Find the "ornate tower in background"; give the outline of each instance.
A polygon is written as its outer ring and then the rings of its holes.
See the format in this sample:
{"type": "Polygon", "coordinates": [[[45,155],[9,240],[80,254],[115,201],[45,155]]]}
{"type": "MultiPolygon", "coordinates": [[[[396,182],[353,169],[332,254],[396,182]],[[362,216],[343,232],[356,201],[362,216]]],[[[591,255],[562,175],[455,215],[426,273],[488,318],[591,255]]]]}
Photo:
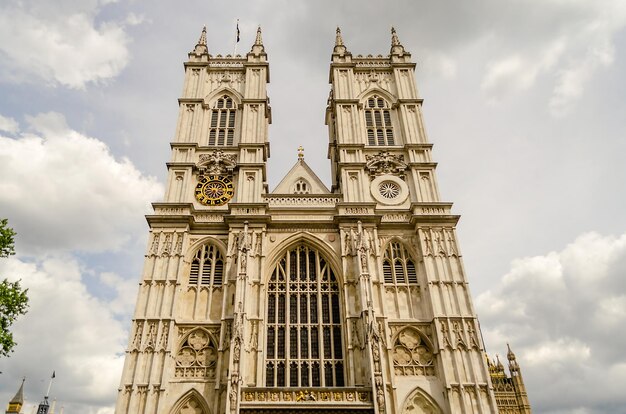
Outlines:
{"type": "Polygon", "coordinates": [[[491,380],[493,385],[496,400],[500,414],[531,414],[531,409],[520,368],[516,360],[515,355],[508,346],[507,358],[509,362],[509,368],[510,376],[507,376],[503,365],[497,356],[495,364],[487,358],[491,380]]]}
{"type": "Polygon", "coordinates": [[[17,392],[14,396],[9,403],[5,412],[7,414],[19,414],[22,412],[22,408],[24,404],[24,386],[25,378],[24,378],[17,392]]]}
{"type": "Polygon", "coordinates": [[[330,71],[331,90],[326,111],[333,187],[329,190],[306,163],[301,150],[294,166],[271,193],[266,182],[266,161],[269,156],[268,127],[272,119],[266,87],[270,75],[260,29],[247,56],[210,56],[204,31],[185,65],[185,77],[164,202],[154,203],[155,213],[147,217],[151,232],[116,409],[117,414],[149,414],[288,413],[297,410],[309,413],[498,413],[498,408],[454,229],[460,216],[451,215],[451,204],[440,201],[431,149],[425,133],[411,59],[393,30],[389,56],[354,56],[347,50],[338,28],[330,71]]]}

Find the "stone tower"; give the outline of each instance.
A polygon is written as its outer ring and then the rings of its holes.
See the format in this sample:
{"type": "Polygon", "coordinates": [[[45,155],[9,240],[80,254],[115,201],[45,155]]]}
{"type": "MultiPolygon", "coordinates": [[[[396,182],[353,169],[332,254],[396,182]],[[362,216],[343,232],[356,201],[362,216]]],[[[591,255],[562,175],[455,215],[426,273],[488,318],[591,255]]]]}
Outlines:
{"type": "Polygon", "coordinates": [[[521,371],[515,355],[507,344],[508,349],[507,356],[509,363],[509,368],[510,376],[507,376],[503,365],[497,356],[495,364],[487,357],[487,361],[493,386],[499,413],[504,414],[531,414],[531,409],[521,371]]]}
{"type": "Polygon", "coordinates": [[[490,375],[454,229],[459,217],[451,214],[451,204],[440,201],[431,151],[423,126],[421,106],[414,79],[415,66],[393,30],[389,56],[351,56],[338,29],[330,69],[331,90],[326,111],[333,184],[329,190],[306,163],[302,149],[292,169],[270,194],[266,181],[266,162],[269,155],[268,127],[272,120],[266,88],[270,76],[260,28],[253,45],[246,57],[209,55],[205,29],[185,65],[185,76],[164,201],[154,204],[155,214],[148,216],[150,236],[116,409],[117,414],[148,414],[289,413],[299,409],[308,413],[498,413],[490,375]]]}

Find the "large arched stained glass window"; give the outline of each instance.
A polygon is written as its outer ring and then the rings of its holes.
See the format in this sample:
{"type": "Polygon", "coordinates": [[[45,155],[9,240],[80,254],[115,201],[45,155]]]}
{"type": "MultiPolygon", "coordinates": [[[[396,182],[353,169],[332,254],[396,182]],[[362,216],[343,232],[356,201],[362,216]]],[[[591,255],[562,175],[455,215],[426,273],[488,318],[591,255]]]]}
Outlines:
{"type": "Polygon", "coordinates": [[[272,387],[328,387],[344,385],[344,371],[339,286],[329,263],[322,258],[319,252],[304,245],[300,245],[289,250],[277,265],[268,283],[267,330],[266,385],[272,387]]]}

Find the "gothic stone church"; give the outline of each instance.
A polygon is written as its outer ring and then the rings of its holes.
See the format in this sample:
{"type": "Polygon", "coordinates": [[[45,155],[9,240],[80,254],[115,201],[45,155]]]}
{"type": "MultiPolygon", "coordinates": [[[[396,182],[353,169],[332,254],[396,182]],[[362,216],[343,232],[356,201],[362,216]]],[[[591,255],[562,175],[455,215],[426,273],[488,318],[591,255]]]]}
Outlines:
{"type": "Polygon", "coordinates": [[[330,191],[299,154],[295,165],[272,192],[268,190],[266,164],[271,150],[267,131],[272,118],[266,89],[270,68],[259,28],[254,45],[245,57],[208,54],[205,29],[185,65],[185,76],[164,201],[154,204],[154,214],[147,217],[151,232],[116,409],[117,414],[326,413],[415,413],[442,414],[531,413],[519,368],[512,351],[509,355],[510,378],[499,361],[492,364],[486,357],[454,229],[460,216],[451,214],[451,203],[440,201],[435,168],[422,117],[422,101],[417,93],[412,60],[393,29],[389,56],[353,56],[347,49],[338,28],[330,68],[330,95],[326,111],[332,183],[330,191]]]}

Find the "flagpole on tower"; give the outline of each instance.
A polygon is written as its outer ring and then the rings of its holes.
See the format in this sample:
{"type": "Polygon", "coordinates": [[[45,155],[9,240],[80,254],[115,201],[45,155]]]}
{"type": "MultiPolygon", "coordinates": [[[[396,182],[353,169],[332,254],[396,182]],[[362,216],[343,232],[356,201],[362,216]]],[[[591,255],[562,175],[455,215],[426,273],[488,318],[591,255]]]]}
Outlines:
{"type": "Polygon", "coordinates": [[[49,396],[53,380],[55,377],[55,372],[54,370],[50,380],[46,395],[45,396],[46,400],[49,396]]]}
{"type": "Polygon", "coordinates": [[[234,51],[233,56],[234,58],[237,54],[237,49],[238,43],[240,40],[239,20],[240,19],[237,19],[236,28],[236,41],[234,47],[234,51]]]}

